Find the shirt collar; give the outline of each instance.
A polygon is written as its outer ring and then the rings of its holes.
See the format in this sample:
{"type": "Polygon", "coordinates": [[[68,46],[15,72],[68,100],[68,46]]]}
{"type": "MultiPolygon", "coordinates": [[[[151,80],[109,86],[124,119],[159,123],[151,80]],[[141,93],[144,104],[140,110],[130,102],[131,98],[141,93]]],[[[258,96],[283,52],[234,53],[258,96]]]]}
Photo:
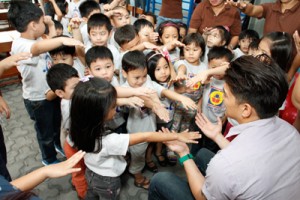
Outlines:
{"type": "Polygon", "coordinates": [[[264,119],[257,120],[250,122],[242,124],[240,124],[231,128],[229,132],[226,136],[225,138],[228,138],[235,135],[238,135],[247,129],[248,129],[252,127],[259,127],[264,126],[269,123],[275,123],[276,116],[273,117],[264,119]]]}
{"type": "MultiPolygon", "coordinates": [[[[272,5],[272,10],[275,11],[282,13],[281,12],[281,4],[280,0],[277,0],[275,4],[272,5]]],[[[286,9],[291,12],[295,12],[298,8],[300,5],[300,1],[298,1],[298,2],[295,6],[290,9],[286,9]]]]}

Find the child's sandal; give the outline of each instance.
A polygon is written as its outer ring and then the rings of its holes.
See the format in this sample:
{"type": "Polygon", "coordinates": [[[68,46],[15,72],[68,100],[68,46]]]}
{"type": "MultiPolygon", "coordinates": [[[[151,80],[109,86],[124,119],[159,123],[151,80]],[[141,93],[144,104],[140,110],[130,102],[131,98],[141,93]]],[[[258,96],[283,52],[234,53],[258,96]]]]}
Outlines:
{"type": "Polygon", "coordinates": [[[145,177],[142,178],[144,179],[140,182],[137,182],[135,178],[134,183],[135,186],[143,189],[148,190],[150,185],[150,180],[145,177]]]}

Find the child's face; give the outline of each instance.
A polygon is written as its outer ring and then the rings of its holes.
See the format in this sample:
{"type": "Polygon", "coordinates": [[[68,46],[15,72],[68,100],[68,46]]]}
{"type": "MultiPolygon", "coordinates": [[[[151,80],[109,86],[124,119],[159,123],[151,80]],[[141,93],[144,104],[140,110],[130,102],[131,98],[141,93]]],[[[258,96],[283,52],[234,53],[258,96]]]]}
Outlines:
{"type": "Polygon", "coordinates": [[[187,32],[185,28],[181,27],[180,28],[180,32],[179,32],[181,40],[182,41],[186,35],[187,32]]]}
{"type": "Polygon", "coordinates": [[[157,81],[161,82],[162,83],[168,82],[167,81],[170,76],[170,69],[169,65],[166,60],[165,58],[160,58],[157,63],[157,65],[155,69],[154,75],[157,81]]]}
{"type": "Polygon", "coordinates": [[[207,37],[207,43],[206,43],[209,48],[211,48],[215,46],[223,46],[225,42],[221,40],[223,39],[222,38],[219,30],[217,29],[213,29],[213,31],[212,29],[207,37]]]}
{"type": "Polygon", "coordinates": [[[184,48],[184,56],[185,60],[189,61],[187,62],[194,65],[198,65],[200,61],[200,58],[202,54],[202,50],[200,46],[196,46],[195,43],[193,43],[186,45],[184,48]]]}
{"type": "Polygon", "coordinates": [[[106,27],[104,26],[100,26],[102,27],[94,27],[90,29],[90,31],[89,36],[91,41],[94,47],[95,46],[106,46],[107,44],[108,38],[109,40],[109,35],[110,35],[106,27]]]}
{"type": "Polygon", "coordinates": [[[134,39],[129,42],[122,45],[121,46],[121,50],[124,52],[130,50],[135,46],[139,44],[140,44],[140,39],[138,35],[136,35],[134,39]]]}
{"type": "Polygon", "coordinates": [[[44,21],[44,17],[42,16],[37,23],[35,21],[35,26],[36,28],[35,33],[35,37],[37,38],[42,36],[45,32],[46,27],[44,21]]]}
{"type": "Polygon", "coordinates": [[[63,35],[63,29],[56,29],[56,33],[58,37],[59,36],[63,35]]]}
{"type": "Polygon", "coordinates": [[[78,83],[79,82],[79,78],[77,77],[73,77],[71,78],[66,81],[66,85],[64,89],[64,91],[60,90],[56,90],[55,92],[60,98],[70,100],[74,91],[74,89],[78,83]]]}
{"type": "Polygon", "coordinates": [[[90,74],[96,77],[102,78],[110,82],[111,81],[114,74],[114,65],[112,60],[108,58],[106,59],[98,59],[94,62],[91,63],[89,69],[90,74]]]}
{"type": "Polygon", "coordinates": [[[153,28],[148,26],[144,26],[138,33],[139,37],[141,42],[150,42],[150,34],[154,32],[154,29],[153,28]]]}
{"type": "Polygon", "coordinates": [[[265,38],[261,40],[259,44],[258,50],[258,54],[262,54],[264,53],[271,57],[271,50],[270,52],[271,41],[267,38],[265,38]]]}
{"type": "Polygon", "coordinates": [[[252,39],[250,38],[244,38],[240,40],[239,43],[240,49],[244,54],[248,54],[249,50],[249,46],[252,41],[252,39]]]}
{"type": "Polygon", "coordinates": [[[249,48],[248,55],[254,56],[254,57],[258,55],[258,49],[254,48],[249,48]]]}
{"type": "MultiPolygon", "coordinates": [[[[228,61],[225,57],[223,58],[213,59],[209,61],[208,65],[210,69],[217,68],[215,67],[219,67],[223,64],[221,63],[228,62],[228,61]]],[[[213,77],[216,79],[220,80],[223,79],[224,75],[214,75],[213,77]]]]}
{"type": "Polygon", "coordinates": [[[147,78],[147,68],[141,68],[137,69],[126,72],[123,69],[122,71],[123,75],[126,79],[128,83],[132,88],[136,88],[140,87],[146,82],[147,78]]]}
{"type": "Polygon", "coordinates": [[[176,28],[172,26],[167,26],[169,27],[164,27],[163,32],[163,33],[160,39],[163,44],[166,44],[175,40],[178,40],[179,38],[178,32],[177,28],[176,28]]]}
{"type": "Polygon", "coordinates": [[[71,66],[73,66],[74,63],[73,56],[69,54],[65,54],[59,53],[61,54],[52,55],[53,65],[61,63],[67,64],[71,66]]]}
{"type": "Polygon", "coordinates": [[[129,13],[128,14],[127,10],[123,9],[117,9],[118,14],[113,16],[112,19],[112,23],[114,26],[114,27],[118,28],[128,24],[130,24],[131,20],[129,13]]]}

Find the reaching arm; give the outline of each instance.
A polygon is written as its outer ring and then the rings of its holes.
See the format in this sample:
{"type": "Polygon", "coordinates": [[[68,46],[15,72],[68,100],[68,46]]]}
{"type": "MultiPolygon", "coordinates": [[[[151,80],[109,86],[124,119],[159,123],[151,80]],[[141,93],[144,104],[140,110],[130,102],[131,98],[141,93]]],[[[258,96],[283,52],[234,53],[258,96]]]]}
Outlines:
{"type": "Polygon", "coordinates": [[[18,65],[18,61],[23,60],[25,60],[31,57],[31,54],[29,53],[24,52],[20,53],[10,56],[6,58],[1,61],[0,62],[0,78],[6,69],[7,70],[13,67],[18,65]]]}
{"type": "Polygon", "coordinates": [[[60,21],[61,21],[61,20],[63,16],[63,15],[60,9],[57,5],[55,0],[48,0],[52,3],[56,16],[57,16],[57,20],[60,21]]]}
{"type": "Polygon", "coordinates": [[[57,164],[50,165],[43,167],[40,168],[11,182],[12,185],[16,187],[22,191],[27,191],[32,189],[41,183],[48,178],[56,178],[60,177],[65,176],[74,172],[77,172],[81,170],[80,168],[73,168],[83,157],[85,153],[86,152],[80,151],[79,151],[67,160],[57,164]]]}
{"type": "Polygon", "coordinates": [[[197,106],[195,102],[191,99],[187,97],[177,93],[171,90],[165,89],[162,92],[162,96],[167,97],[169,99],[174,100],[172,101],[177,101],[181,102],[184,108],[188,110],[189,109],[196,110],[197,108],[197,106]]]}
{"type": "Polygon", "coordinates": [[[239,2],[235,2],[232,0],[227,0],[226,3],[230,5],[238,8],[239,9],[247,15],[251,17],[261,18],[263,14],[263,7],[260,5],[254,5],[250,3],[246,3],[242,1],[243,2],[237,1],[239,2]]]}

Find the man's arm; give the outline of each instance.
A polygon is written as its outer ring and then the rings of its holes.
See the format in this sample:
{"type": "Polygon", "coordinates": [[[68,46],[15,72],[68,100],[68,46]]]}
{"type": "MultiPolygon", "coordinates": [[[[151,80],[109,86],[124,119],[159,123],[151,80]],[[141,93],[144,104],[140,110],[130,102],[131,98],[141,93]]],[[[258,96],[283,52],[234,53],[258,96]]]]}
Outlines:
{"type": "Polygon", "coordinates": [[[227,0],[226,3],[230,5],[238,8],[239,9],[247,15],[251,17],[261,18],[263,14],[263,6],[259,5],[254,5],[250,3],[240,2],[241,1],[235,2],[232,0],[227,0]]]}

